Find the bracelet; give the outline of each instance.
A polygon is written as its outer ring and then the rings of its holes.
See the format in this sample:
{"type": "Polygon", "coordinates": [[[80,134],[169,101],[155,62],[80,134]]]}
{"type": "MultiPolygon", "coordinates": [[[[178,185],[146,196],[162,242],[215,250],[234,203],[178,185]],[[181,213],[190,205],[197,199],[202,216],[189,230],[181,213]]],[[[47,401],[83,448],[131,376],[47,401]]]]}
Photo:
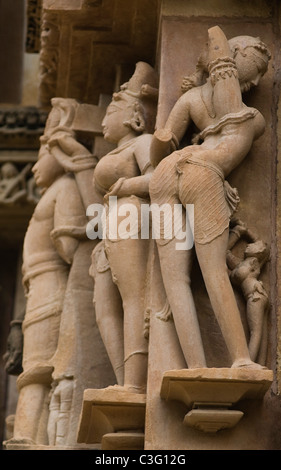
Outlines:
{"type": "Polygon", "coordinates": [[[22,325],[23,321],[21,320],[13,320],[10,322],[10,326],[18,325],[22,325]]]}

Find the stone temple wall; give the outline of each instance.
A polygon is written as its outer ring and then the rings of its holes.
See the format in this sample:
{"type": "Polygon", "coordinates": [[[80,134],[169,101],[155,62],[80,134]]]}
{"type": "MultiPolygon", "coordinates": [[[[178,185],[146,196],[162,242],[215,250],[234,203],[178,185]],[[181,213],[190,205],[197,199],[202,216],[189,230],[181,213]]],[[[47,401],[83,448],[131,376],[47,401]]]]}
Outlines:
{"type": "MultiPolygon", "coordinates": [[[[4,265],[11,263],[8,275],[0,271],[5,316],[0,350],[6,352],[8,334],[23,321],[25,302],[21,282],[22,247],[29,221],[45,200],[36,187],[31,169],[44,145],[70,178],[83,210],[70,230],[63,218],[56,232],[61,245],[52,239],[55,247],[68,247],[69,237],[77,243],[72,261],[68,263],[68,278],[59,327],[54,330],[59,338],[57,348],[47,364],[39,355],[29,370],[18,366],[8,375],[2,360],[1,376],[5,392],[0,398],[6,421],[4,448],[14,450],[28,449],[177,450],[279,450],[281,446],[280,392],[281,384],[280,253],[280,47],[281,9],[278,1],[200,0],[29,0],[27,6],[25,24],[26,39],[25,54],[32,54],[38,73],[35,83],[37,104],[17,101],[0,103],[0,165],[13,165],[13,185],[1,175],[0,225],[4,265]],[[263,45],[254,50],[252,58],[253,76],[262,75],[242,96],[245,107],[257,109],[264,118],[264,133],[248,147],[247,155],[227,177],[227,183],[239,193],[239,207],[230,224],[230,235],[238,238],[227,253],[229,279],[234,260],[245,261],[248,243],[261,242],[268,247],[268,256],[258,272],[254,263],[245,284],[232,287],[246,341],[257,327],[260,303],[264,304],[260,349],[255,361],[264,368],[232,367],[234,354],[224,335],[216,313],[216,300],[226,288],[220,276],[220,266],[207,250],[202,262],[195,257],[190,274],[191,285],[206,362],[190,368],[182,345],[176,313],[177,302],[185,309],[186,303],[180,304],[181,281],[175,256],[171,258],[169,285],[165,284],[164,266],[157,243],[152,238],[144,250],[139,244],[98,243],[85,237],[85,226],[93,214],[85,214],[90,203],[104,204],[100,175],[125,176],[129,187],[128,167],[119,169],[123,149],[118,142],[107,142],[104,121],[108,104],[125,98],[129,110],[132,98],[139,100],[128,120],[119,122],[134,135],[133,151],[135,177],[141,178],[141,197],[136,189],[122,193],[123,181],[119,181],[120,198],[136,205],[149,200],[150,162],[167,147],[167,155],[192,145],[195,136],[216,122],[216,88],[204,87],[211,69],[199,56],[217,26],[228,40],[240,36],[258,37],[271,53],[266,73],[260,74],[266,55],[263,45]],[[125,348],[134,347],[125,339],[136,337],[137,322],[130,330],[130,307],[133,313],[143,309],[144,340],[121,360],[126,375],[121,379],[115,363],[125,348]],[[183,100],[183,82],[195,72],[199,82],[192,88],[202,90],[199,99],[195,91],[177,118],[167,121],[175,105],[183,100]],[[132,387],[125,379],[146,368],[145,385],[132,387]],[[151,119],[148,133],[138,113],[141,106],[151,119]],[[40,389],[42,405],[25,405],[40,389]],[[218,279],[213,298],[208,277],[218,279]],[[214,271],[204,278],[203,267],[209,263],[214,271]],[[149,71],[143,80],[140,70],[144,62],[149,71]],[[207,114],[207,124],[201,128],[200,116],[207,114]],[[182,125],[192,116],[190,126],[182,133],[182,125]],[[36,429],[32,418],[35,409],[38,414],[36,429]],[[254,310],[256,317],[249,324],[249,312],[254,310]],[[130,299],[131,285],[136,291],[135,300],[130,299]],[[174,304],[172,285],[179,295],[174,304]],[[158,144],[149,136],[159,133],[158,144]],[[130,357],[135,357],[134,367],[129,368],[130,357]],[[123,332],[120,337],[115,334],[119,326],[123,332]],[[19,393],[18,409],[14,405],[19,393]],[[169,300],[175,307],[169,310],[169,300]],[[112,155],[117,158],[109,165],[112,155]]],[[[235,76],[230,61],[223,63],[227,54],[218,56],[224,82],[235,76]]],[[[230,135],[236,128],[237,140],[228,150],[229,156],[241,137],[232,116],[230,135]]],[[[228,316],[229,298],[227,294],[222,301],[228,316]]],[[[32,339],[26,335],[26,343],[32,354],[32,339]]],[[[234,341],[240,336],[233,326],[234,341]]],[[[219,136],[223,125],[211,135],[219,136]]],[[[231,81],[232,98],[236,88],[231,81]]],[[[228,113],[235,114],[235,103],[228,113]]],[[[36,302],[44,290],[41,285],[36,302]]]]}

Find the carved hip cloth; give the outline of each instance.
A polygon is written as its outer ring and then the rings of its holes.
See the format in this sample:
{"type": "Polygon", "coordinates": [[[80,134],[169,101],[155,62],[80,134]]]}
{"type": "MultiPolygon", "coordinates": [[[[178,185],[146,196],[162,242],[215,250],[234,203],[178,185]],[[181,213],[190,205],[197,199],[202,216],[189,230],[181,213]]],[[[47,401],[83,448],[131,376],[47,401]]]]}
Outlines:
{"type": "Polygon", "coordinates": [[[150,183],[150,194],[152,203],[173,205],[181,203],[184,207],[188,204],[194,204],[194,238],[196,243],[205,244],[210,242],[223,233],[226,228],[228,228],[230,218],[237,207],[239,201],[237,190],[232,188],[224,179],[224,175],[218,166],[211,162],[204,161],[192,154],[192,148],[187,148],[173,153],[161,161],[161,162],[155,170],[150,183]]]}
{"type": "Polygon", "coordinates": [[[25,318],[23,322],[24,343],[23,356],[23,366],[24,370],[29,369],[39,363],[48,364],[56,350],[59,333],[60,320],[64,299],[67,280],[67,270],[62,268],[54,271],[49,271],[38,275],[31,279],[27,300],[25,318]],[[56,289],[49,288],[51,283],[52,280],[52,288],[55,284],[56,289]]]}

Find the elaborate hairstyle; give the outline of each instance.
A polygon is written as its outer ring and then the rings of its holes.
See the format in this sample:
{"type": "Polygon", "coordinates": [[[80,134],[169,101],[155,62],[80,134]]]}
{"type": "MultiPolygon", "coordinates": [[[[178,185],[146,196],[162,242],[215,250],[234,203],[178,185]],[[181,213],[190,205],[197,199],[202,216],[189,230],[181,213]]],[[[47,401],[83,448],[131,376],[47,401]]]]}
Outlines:
{"type": "Polygon", "coordinates": [[[75,116],[76,111],[80,103],[77,100],[70,98],[55,97],[51,99],[52,108],[47,119],[44,135],[50,136],[54,130],[57,131],[61,129],[67,129],[69,132],[72,123],[75,116]]]}
{"type": "Polygon", "coordinates": [[[149,132],[153,132],[155,123],[158,92],[158,76],[155,70],[147,62],[138,62],[136,65],[135,72],[128,82],[124,83],[120,88],[120,92],[114,93],[113,98],[117,102],[119,97],[125,99],[132,108],[132,114],[130,119],[123,124],[131,127],[135,132],[140,133],[145,131],[149,132]]]}
{"type": "Polygon", "coordinates": [[[244,57],[248,54],[246,53],[247,48],[253,48],[257,52],[262,54],[262,55],[268,57],[265,61],[266,65],[271,58],[271,54],[265,43],[263,43],[259,37],[245,36],[238,36],[233,38],[228,41],[229,43],[233,58],[235,59],[239,51],[244,57]]]}

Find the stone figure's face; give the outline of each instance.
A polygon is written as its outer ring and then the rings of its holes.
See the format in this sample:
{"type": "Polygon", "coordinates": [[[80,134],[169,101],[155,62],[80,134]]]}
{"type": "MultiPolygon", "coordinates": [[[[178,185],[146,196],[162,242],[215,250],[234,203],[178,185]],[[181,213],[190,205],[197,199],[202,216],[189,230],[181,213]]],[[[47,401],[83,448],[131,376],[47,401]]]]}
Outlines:
{"type": "Polygon", "coordinates": [[[124,137],[130,133],[130,129],[125,123],[130,119],[132,112],[132,107],[130,101],[126,95],[122,91],[114,94],[112,101],[108,107],[106,114],[103,120],[102,124],[104,139],[111,143],[116,144],[124,137]]]}
{"type": "Polygon", "coordinates": [[[63,169],[52,155],[50,152],[46,143],[42,143],[39,151],[38,160],[32,169],[36,185],[42,188],[47,188],[51,186],[56,179],[64,173],[63,169]]]}
{"type": "Polygon", "coordinates": [[[245,55],[238,53],[235,59],[238,71],[239,80],[242,93],[247,91],[251,88],[258,85],[261,78],[267,70],[267,66],[268,60],[266,56],[252,47],[246,48],[245,55]]]}

